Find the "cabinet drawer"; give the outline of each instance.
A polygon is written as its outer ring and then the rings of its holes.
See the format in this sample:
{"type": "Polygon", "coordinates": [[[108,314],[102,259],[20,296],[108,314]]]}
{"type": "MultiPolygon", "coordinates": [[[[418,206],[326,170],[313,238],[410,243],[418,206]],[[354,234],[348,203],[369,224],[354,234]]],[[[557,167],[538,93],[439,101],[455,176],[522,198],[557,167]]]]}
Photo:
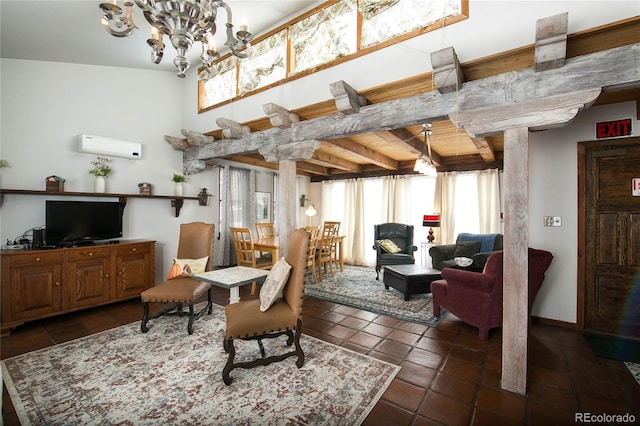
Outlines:
{"type": "Polygon", "coordinates": [[[112,251],[108,248],[92,247],[90,248],[76,249],[72,250],[67,253],[67,261],[81,261],[94,258],[100,258],[109,257],[112,251]]]}
{"type": "Polygon", "coordinates": [[[135,254],[145,254],[150,252],[151,245],[147,243],[141,243],[139,244],[130,244],[122,246],[117,246],[117,256],[125,256],[135,254]]]}
{"type": "Polygon", "coordinates": [[[22,254],[11,256],[11,267],[21,267],[30,266],[47,265],[58,264],[62,263],[62,252],[34,252],[30,253],[22,254]]]}

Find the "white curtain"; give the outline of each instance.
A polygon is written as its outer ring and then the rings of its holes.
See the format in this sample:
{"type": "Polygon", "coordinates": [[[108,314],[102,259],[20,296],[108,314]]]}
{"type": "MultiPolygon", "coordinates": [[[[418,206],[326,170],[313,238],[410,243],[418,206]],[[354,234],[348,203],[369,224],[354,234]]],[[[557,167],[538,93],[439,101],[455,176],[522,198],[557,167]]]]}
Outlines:
{"type": "Polygon", "coordinates": [[[437,173],[434,203],[434,212],[440,213],[441,217],[440,228],[433,229],[436,236],[436,241],[440,244],[449,244],[455,241],[454,231],[455,227],[454,205],[456,173],[454,172],[437,173]]]}
{"type": "Polygon", "coordinates": [[[382,206],[383,216],[383,223],[412,223],[411,212],[411,201],[413,197],[411,189],[410,180],[402,176],[385,176],[383,179],[383,201],[384,205],[382,206]]]}
{"type": "Polygon", "coordinates": [[[478,200],[480,233],[501,233],[500,212],[500,195],[499,174],[498,169],[488,169],[490,170],[477,171],[478,200]]]}
{"type": "Polygon", "coordinates": [[[230,227],[239,227],[237,226],[251,227],[255,222],[255,171],[224,166],[222,178],[222,189],[224,192],[221,201],[220,239],[219,248],[215,255],[217,265],[228,266],[235,263],[235,255],[232,241],[230,233],[230,227]]]}
{"type": "Polygon", "coordinates": [[[344,211],[344,220],[341,226],[339,234],[350,236],[350,238],[345,238],[344,242],[343,253],[345,253],[345,262],[357,265],[362,265],[366,264],[366,260],[365,243],[366,235],[364,215],[365,214],[364,193],[364,181],[361,179],[350,179],[345,182],[344,211]]]}

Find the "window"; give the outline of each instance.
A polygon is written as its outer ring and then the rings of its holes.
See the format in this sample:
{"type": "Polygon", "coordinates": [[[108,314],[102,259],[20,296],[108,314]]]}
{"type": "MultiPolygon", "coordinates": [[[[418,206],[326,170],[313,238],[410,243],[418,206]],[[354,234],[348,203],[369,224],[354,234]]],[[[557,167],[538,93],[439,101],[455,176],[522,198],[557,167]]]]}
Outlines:
{"type": "Polygon", "coordinates": [[[330,0],[322,5],[256,39],[253,44],[254,53],[248,58],[240,60],[228,54],[219,60],[213,73],[202,72],[203,79],[198,80],[198,111],[201,113],[241,96],[256,93],[276,85],[372,52],[382,48],[468,18],[468,0],[330,0]]]}

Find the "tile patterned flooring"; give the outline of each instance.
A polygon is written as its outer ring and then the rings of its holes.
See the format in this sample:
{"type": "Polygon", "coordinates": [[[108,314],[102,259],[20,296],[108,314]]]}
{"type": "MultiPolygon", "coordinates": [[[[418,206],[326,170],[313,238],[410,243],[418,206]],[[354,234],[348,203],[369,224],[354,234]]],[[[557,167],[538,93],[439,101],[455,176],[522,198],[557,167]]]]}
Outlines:
{"type": "MultiPolygon", "coordinates": [[[[530,331],[528,394],[523,396],[500,390],[501,360],[501,330],[493,330],[487,343],[478,339],[476,329],[449,315],[436,329],[308,297],[305,301],[303,325],[305,333],[335,344],[401,366],[401,370],[365,421],[364,425],[575,425],[575,413],[610,414],[632,413],[640,421],[640,387],[623,363],[596,357],[578,331],[534,322],[530,331]]],[[[26,324],[19,327],[9,336],[1,339],[1,355],[2,359],[140,320],[142,315],[142,305],[137,299],[26,324]]],[[[9,397],[3,385],[3,424],[9,426],[19,424],[9,397]]],[[[215,288],[214,301],[221,305],[228,303],[228,291],[215,288]]],[[[243,288],[240,295],[244,298],[250,297],[248,288],[243,288]]],[[[184,318],[164,317],[168,320],[185,320],[184,318]]]]}

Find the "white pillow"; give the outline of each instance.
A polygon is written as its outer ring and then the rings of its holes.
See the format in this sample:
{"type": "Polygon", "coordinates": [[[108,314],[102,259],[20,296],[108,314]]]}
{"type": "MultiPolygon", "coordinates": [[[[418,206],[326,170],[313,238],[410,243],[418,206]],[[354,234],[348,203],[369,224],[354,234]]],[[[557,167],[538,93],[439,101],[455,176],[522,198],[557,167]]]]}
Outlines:
{"type": "Polygon", "coordinates": [[[276,300],[276,299],[280,297],[283,289],[288,279],[290,273],[291,267],[286,261],[284,257],[281,257],[273,266],[261,288],[260,293],[260,310],[264,312],[269,309],[276,300]]]}

